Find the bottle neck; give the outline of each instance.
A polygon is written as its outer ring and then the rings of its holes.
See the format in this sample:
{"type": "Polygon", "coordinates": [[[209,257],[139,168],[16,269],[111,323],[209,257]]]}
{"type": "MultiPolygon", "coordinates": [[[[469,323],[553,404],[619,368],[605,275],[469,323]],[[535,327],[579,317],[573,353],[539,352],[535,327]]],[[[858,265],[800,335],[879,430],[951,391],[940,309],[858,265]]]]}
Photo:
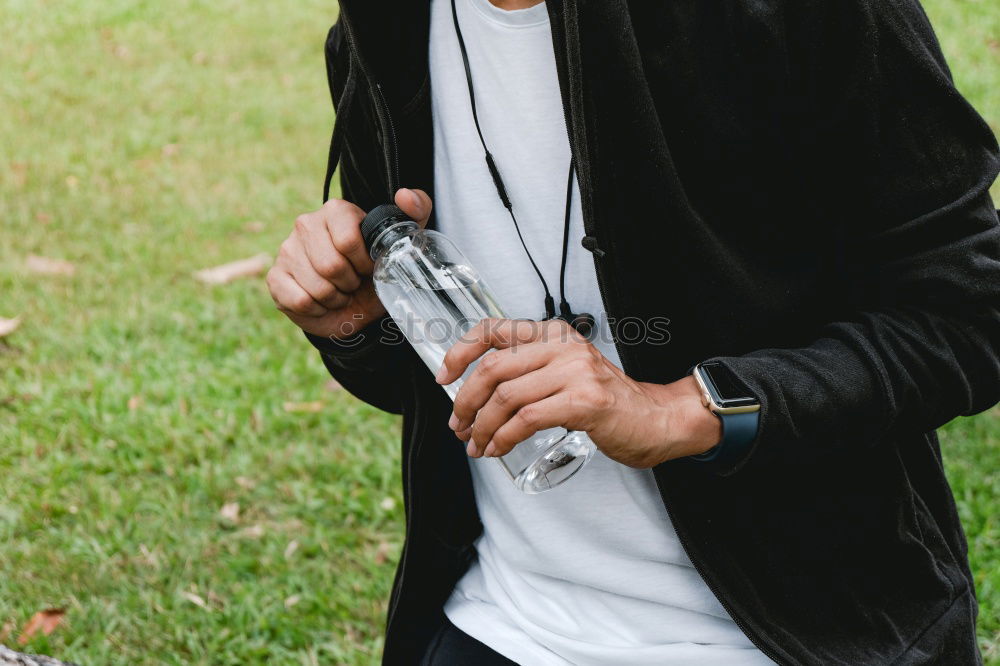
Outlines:
{"type": "Polygon", "coordinates": [[[420,229],[418,225],[412,221],[407,220],[397,222],[382,230],[371,245],[370,255],[373,261],[377,261],[382,256],[399,240],[405,237],[410,236],[420,229]]]}

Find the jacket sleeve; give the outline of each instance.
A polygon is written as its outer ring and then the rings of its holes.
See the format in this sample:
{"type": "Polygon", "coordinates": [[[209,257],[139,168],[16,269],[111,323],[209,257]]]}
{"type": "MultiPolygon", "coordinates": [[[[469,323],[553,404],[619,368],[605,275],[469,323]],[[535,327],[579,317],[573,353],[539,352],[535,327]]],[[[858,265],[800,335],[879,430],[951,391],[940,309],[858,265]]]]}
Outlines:
{"type": "Polygon", "coordinates": [[[806,129],[833,162],[853,166],[825,189],[850,199],[853,212],[847,226],[852,240],[846,289],[852,292],[851,307],[815,332],[813,341],[805,347],[761,349],[744,355],[715,357],[746,383],[762,402],[759,435],[745,457],[719,473],[730,474],[752,458],[790,461],[820,457],[845,450],[861,451],[900,436],[930,431],[956,417],[981,412],[1000,400],[1000,231],[989,189],[1000,167],[997,142],[986,123],[957,91],[931,27],[917,0],[821,3],[827,15],[815,32],[803,29],[798,65],[809,90],[806,129]]]}
{"type": "Polygon", "coordinates": [[[332,376],[346,389],[356,397],[378,408],[391,413],[398,414],[402,413],[401,392],[407,384],[404,369],[410,360],[407,353],[409,347],[389,317],[383,317],[347,340],[320,337],[305,333],[306,337],[319,351],[324,364],[332,376]]]}
{"type": "MultiPolygon", "coordinates": [[[[408,365],[415,359],[412,349],[389,316],[384,316],[348,339],[323,338],[306,333],[306,337],[319,351],[326,368],[337,381],[356,397],[380,409],[397,414],[402,412],[401,391],[406,384],[408,365]]],[[[356,109],[352,114],[348,107],[358,104],[358,70],[347,47],[342,25],[339,20],[329,31],[325,48],[328,82],[339,126],[335,128],[331,146],[326,188],[338,163],[342,197],[367,210],[382,202],[384,195],[363,174],[379,173],[373,157],[381,152],[372,133],[363,131],[365,125],[356,109]]]]}

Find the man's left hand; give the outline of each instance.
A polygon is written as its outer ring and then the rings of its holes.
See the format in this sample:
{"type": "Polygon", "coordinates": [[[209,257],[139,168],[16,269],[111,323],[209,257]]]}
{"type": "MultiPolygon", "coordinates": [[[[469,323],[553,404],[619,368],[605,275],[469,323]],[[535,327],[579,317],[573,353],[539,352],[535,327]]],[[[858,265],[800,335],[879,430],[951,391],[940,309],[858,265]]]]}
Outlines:
{"type": "Polygon", "coordinates": [[[691,376],[666,385],[634,381],[609,361],[590,343],[561,319],[544,321],[484,319],[448,351],[436,381],[447,385],[461,377],[471,363],[482,357],[456,396],[450,426],[467,445],[469,456],[502,456],[538,431],[556,427],[587,432],[599,449],[609,458],[634,468],[648,468],[670,459],[703,453],[721,440],[721,421],[702,404],[699,390],[691,376]]]}

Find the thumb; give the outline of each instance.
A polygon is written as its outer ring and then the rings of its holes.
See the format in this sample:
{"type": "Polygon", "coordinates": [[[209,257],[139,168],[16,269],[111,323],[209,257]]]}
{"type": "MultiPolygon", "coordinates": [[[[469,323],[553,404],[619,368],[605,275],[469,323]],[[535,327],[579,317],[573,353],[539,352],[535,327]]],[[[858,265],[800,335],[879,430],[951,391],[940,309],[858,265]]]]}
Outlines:
{"type": "Polygon", "coordinates": [[[395,204],[421,227],[425,227],[430,216],[433,205],[430,197],[423,190],[415,189],[401,188],[396,193],[394,198],[395,204]]]}

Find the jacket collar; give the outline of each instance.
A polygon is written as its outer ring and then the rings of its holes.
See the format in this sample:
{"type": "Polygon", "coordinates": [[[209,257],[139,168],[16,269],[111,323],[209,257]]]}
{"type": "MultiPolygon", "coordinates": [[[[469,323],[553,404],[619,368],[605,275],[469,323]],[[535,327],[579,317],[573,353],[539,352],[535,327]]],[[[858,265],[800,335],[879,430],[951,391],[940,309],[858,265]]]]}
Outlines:
{"type": "MultiPolygon", "coordinates": [[[[341,17],[345,22],[352,50],[365,72],[373,81],[381,84],[388,93],[390,106],[401,109],[417,95],[429,75],[428,46],[430,35],[430,0],[340,0],[341,17]]],[[[560,42],[559,35],[566,35],[564,26],[573,24],[577,5],[575,0],[546,0],[546,6],[553,26],[557,49],[565,53],[566,41],[560,42]]],[[[564,87],[568,81],[560,80],[564,87]]]]}

